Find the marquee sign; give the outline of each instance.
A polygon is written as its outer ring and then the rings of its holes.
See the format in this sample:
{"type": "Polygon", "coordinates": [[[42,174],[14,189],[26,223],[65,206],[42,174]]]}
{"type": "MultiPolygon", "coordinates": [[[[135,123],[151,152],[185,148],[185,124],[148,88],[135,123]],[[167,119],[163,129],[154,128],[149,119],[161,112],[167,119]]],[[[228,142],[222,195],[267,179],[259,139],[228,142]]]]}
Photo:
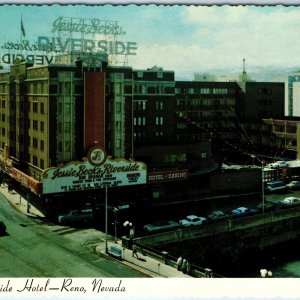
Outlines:
{"type": "Polygon", "coordinates": [[[58,193],[94,189],[98,189],[108,187],[114,187],[132,185],[143,184],[147,184],[147,169],[145,163],[134,161],[129,161],[121,158],[117,159],[111,159],[102,148],[96,146],[91,149],[88,154],[88,157],[81,162],[71,162],[61,167],[55,167],[44,170],[43,175],[43,194],[58,193]]]}
{"type": "Polygon", "coordinates": [[[59,17],[53,23],[51,33],[58,36],[38,36],[35,42],[24,39],[18,42],[12,41],[7,41],[0,46],[3,54],[0,58],[0,63],[7,64],[12,64],[16,58],[18,58],[37,65],[43,65],[53,63],[55,59],[55,54],[64,54],[76,51],[96,53],[105,53],[109,55],[136,55],[137,43],[130,41],[123,41],[117,40],[117,36],[125,35],[125,31],[120,27],[116,21],[112,21],[96,19],[73,18],[59,17]],[[64,33],[64,37],[60,36],[59,33],[64,33]],[[113,39],[107,37],[115,36],[113,39]]]}

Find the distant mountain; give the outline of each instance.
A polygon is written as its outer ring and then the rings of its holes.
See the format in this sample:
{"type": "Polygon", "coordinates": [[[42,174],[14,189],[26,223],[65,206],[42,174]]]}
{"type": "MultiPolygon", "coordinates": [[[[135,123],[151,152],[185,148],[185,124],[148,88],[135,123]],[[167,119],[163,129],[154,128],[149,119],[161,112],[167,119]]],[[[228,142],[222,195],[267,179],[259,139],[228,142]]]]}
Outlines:
{"type": "MultiPolygon", "coordinates": [[[[261,82],[286,82],[289,75],[291,75],[300,70],[300,66],[298,67],[287,67],[287,68],[280,66],[257,66],[255,67],[248,67],[246,70],[247,74],[251,80],[261,82]]],[[[241,70],[233,69],[235,70],[221,69],[212,69],[210,70],[206,70],[202,73],[207,73],[211,75],[214,75],[220,79],[221,78],[227,81],[230,78],[238,78],[241,73],[241,70]]],[[[193,80],[193,74],[180,74],[176,73],[176,80],[193,80]]],[[[201,69],[200,71],[194,73],[201,73],[201,69]]]]}

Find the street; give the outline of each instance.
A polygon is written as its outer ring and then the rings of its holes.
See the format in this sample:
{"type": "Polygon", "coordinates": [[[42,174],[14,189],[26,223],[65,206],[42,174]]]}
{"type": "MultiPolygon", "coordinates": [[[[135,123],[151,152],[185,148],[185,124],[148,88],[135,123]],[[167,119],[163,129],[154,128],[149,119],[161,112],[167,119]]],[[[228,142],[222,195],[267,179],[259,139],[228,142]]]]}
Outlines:
{"type": "Polygon", "coordinates": [[[0,192],[0,220],[4,221],[6,225],[6,235],[0,237],[0,251],[1,255],[0,270],[0,277],[145,277],[145,275],[112,259],[103,256],[95,252],[96,245],[104,241],[105,234],[94,229],[82,228],[77,229],[48,223],[42,219],[24,215],[12,207],[0,192]]]}

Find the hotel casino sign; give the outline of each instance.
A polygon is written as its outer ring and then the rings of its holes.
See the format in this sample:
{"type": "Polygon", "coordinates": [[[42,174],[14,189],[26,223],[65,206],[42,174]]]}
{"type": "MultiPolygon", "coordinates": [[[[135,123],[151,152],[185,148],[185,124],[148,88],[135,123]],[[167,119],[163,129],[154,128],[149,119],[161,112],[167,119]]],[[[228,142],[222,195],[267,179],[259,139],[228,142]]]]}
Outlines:
{"type": "Polygon", "coordinates": [[[145,164],[141,162],[131,160],[129,161],[121,158],[117,159],[111,159],[102,148],[96,147],[91,148],[86,158],[84,158],[82,162],[71,162],[61,167],[55,167],[44,170],[42,177],[43,190],[43,194],[60,193],[105,188],[142,184],[147,184],[147,168],[145,164]]]}
{"type": "Polygon", "coordinates": [[[53,63],[57,54],[66,54],[74,51],[98,53],[101,52],[111,55],[136,55],[137,43],[129,41],[125,42],[116,39],[125,34],[124,30],[120,27],[116,21],[111,21],[96,19],[70,18],[59,17],[53,23],[51,33],[56,36],[38,36],[36,41],[32,42],[27,39],[24,39],[18,42],[12,41],[7,41],[1,45],[1,50],[0,63],[5,64],[12,64],[16,58],[18,58],[37,65],[41,65],[53,63]],[[115,36],[112,40],[106,39],[110,36],[115,36]]]}

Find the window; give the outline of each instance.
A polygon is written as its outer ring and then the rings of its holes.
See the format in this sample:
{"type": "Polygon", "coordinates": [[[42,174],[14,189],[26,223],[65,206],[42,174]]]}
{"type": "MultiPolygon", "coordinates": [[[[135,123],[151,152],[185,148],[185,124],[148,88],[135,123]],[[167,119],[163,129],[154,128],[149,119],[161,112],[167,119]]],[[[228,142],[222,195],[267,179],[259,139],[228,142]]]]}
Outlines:
{"type": "Polygon", "coordinates": [[[40,131],[43,132],[44,132],[44,123],[42,120],[40,123],[40,131]]]}
{"type": "Polygon", "coordinates": [[[2,100],[2,108],[5,108],[5,100],[2,100]]]}
{"type": "Polygon", "coordinates": [[[163,72],[159,71],[158,73],[157,71],[157,78],[163,78],[163,72]]]}
{"type": "Polygon", "coordinates": [[[43,169],[44,169],[44,160],[42,159],[40,159],[40,168],[43,169]]]}
{"type": "Polygon", "coordinates": [[[65,103],[65,113],[69,114],[71,111],[71,107],[70,103],[65,103]]]}
{"type": "Polygon", "coordinates": [[[71,130],[71,123],[69,122],[65,122],[64,127],[64,131],[66,132],[70,132],[71,130]]]}
{"type": "Polygon", "coordinates": [[[5,128],[2,128],[1,130],[2,136],[5,136],[5,128]]]}
{"type": "Polygon", "coordinates": [[[210,89],[208,88],[201,88],[200,90],[200,94],[210,94],[210,89]]]}
{"type": "Polygon", "coordinates": [[[2,114],[1,118],[3,123],[4,121],[5,123],[5,114],[2,114]]]}
{"type": "Polygon", "coordinates": [[[137,77],[140,78],[144,77],[143,76],[143,72],[142,71],[138,71],[137,73],[137,77]]]}
{"type": "Polygon", "coordinates": [[[42,139],[40,142],[40,150],[42,150],[43,152],[44,148],[44,142],[42,139]]]}
{"type": "Polygon", "coordinates": [[[33,148],[38,148],[38,140],[35,138],[33,138],[33,146],[32,144],[33,148]]]}
{"type": "Polygon", "coordinates": [[[33,120],[33,130],[36,130],[37,132],[38,128],[38,121],[37,120],[33,120]]]}
{"type": "Polygon", "coordinates": [[[36,165],[37,167],[38,161],[38,160],[36,156],[31,157],[33,158],[33,165],[36,165]]]}
{"type": "Polygon", "coordinates": [[[40,103],[40,113],[43,114],[44,114],[44,103],[40,103]]]}
{"type": "Polygon", "coordinates": [[[65,141],[65,150],[66,152],[70,152],[71,150],[71,144],[68,140],[66,143],[65,141]]]}
{"type": "Polygon", "coordinates": [[[34,101],[36,102],[33,102],[33,112],[36,113],[38,112],[38,102],[34,101]]]}

